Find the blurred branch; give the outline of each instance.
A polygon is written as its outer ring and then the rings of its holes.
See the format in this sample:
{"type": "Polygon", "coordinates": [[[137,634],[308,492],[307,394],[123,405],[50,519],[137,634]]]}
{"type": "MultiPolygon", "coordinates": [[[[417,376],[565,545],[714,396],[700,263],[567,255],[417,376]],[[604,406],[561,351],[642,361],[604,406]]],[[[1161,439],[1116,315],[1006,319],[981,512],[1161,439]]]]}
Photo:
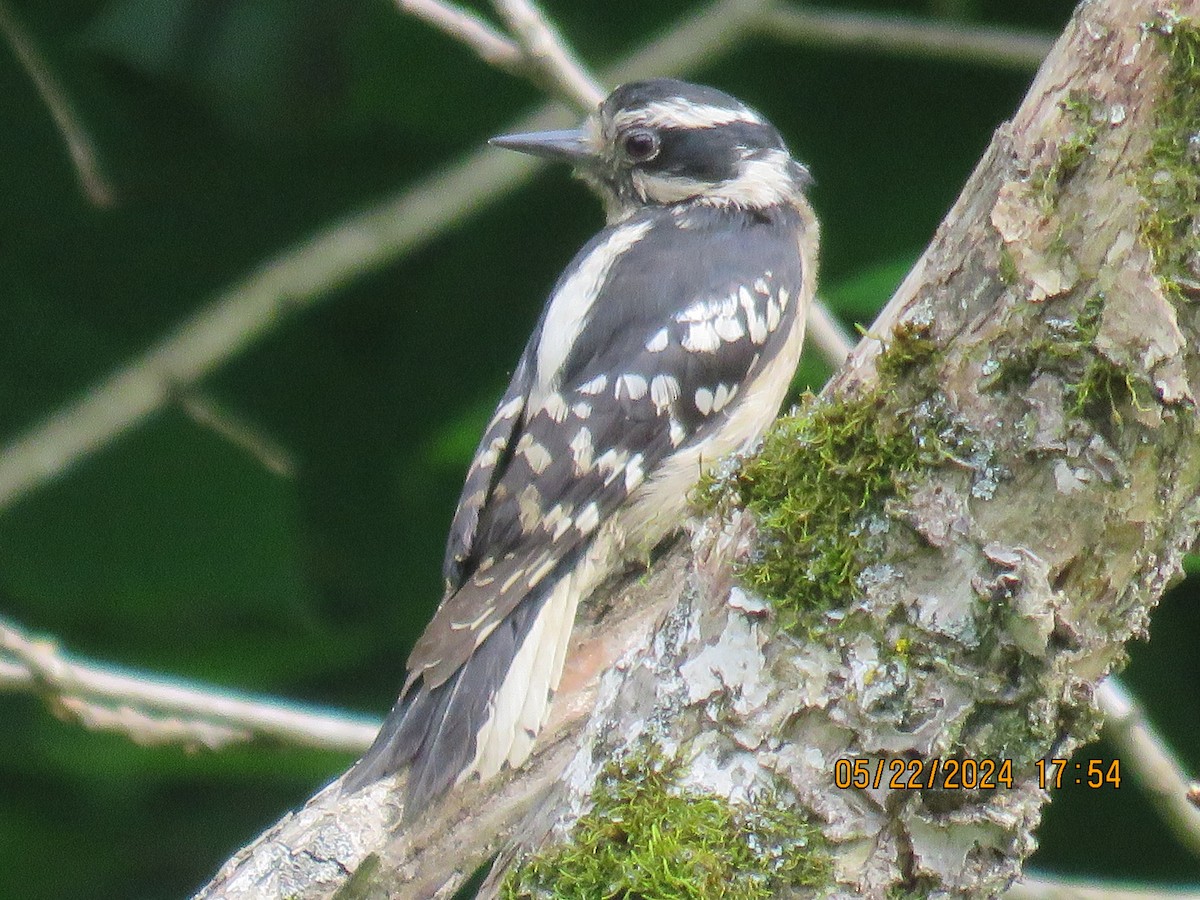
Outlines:
{"type": "Polygon", "coordinates": [[[894,55],[913,55],[925,58],[957,61],[1023,71],[1036,70],[1053,45],[1053,37],[1042,33],[986,26],[947,25],[924,19],[880,14],[810,9],[800,5],[776,4],[759,21],[760,32],[781,39],[829,49],[850,49],[894,55]]]}
{"type": "MultiPolygon", "coordinates": [[[[174,331],[73,402],[66,405],[0,450],[0,509],[5,508],[169,405],[179,394],[219,368],[296,313],[332,295],[334,291],[424,245],[525,183],[539,167],[537,161],[481,147],[442,170],[376,205],[344,219],[260,265],[243,280],[231,286],[174,331]]],[[[717,0],[603,73],[605,81],[619,81],[653,72],[680,72],[705,62],[739,44],[764,5],[756,0],[717,0]]],[[[533,130],[570,125],[575,118],[554,104],[547,104],[531,115],[509,125],[511,131],[533,130]]]]}
{"type": "MultiPolygon", "coordinates": [[[[0,510],[55,477],[168,405],[177,392],[197,383],[295,313],[331,295],[337,288],[418,248],[524,183],[538,167],[536,162],[480,148],[450,168],[373,207],[345,219],[261,265],[243,281],[229,288],[175,331],[75,401],[58,410],[0,451],[0,510]]],[[[1000,42],[996,32],[974,29],[969,41],[961,29],[867,16],[851,16],[778,7],[768,0],[717,0],[603,74],[605,83],[656,73],[684,71],[738,45],[757,26],[801,40],[885,48],[901,46],[992,61],[1023,58],[1029,66],[1046,44],[1042,37],[1000,42]],[[962,37],[957,50],[946,49],[962,37]],[[1012,47],[1025,47],[1023,56],[1012,47]]],[[[426,0],[397,0],[400,7],[471,45],[486,60],[509,57],[509,51],[500,49],[503,38],[482,21],[455,6],[426,0]]],[[[814,305],[813,340],[832,361],[844,358],[844,342],[833,340],[828,315],[814,305]]],[[[570,120],[550,104],[510,127],[515,131],[560,126],[570,120]]],[[[11,37],[11,16],[4,17],[11,37]]]]}
{"type": "Polygon", "coordinates": [[[119,732],[144,745],[175,743],[213,748],[260,738],[274,739],[292,745],[359,754],[368,747],[379,725],[377,720],[336,712],[307,708],[270,698],[254,698],[204,685],[152,677],[76,659],[64,654],[53,641],[37,639],[11,623],[0,619],[0,690],[40,694],[56,711],[73,718],[89,729],[119,732]]]}
{"type": "Polygon", "coordinates": [[[814,343],[829,363],[835,368],[839,367],[843,364],[855,345],[856,341],[840,322],[825,305],[818,300],[812,304],[808,314],[806,339],[814,343]]]}
{"type": "Polygon", "coordinates": [[[522,47],[530,64],[559,94],[572,100],[577,107],[589,112],[603,100],[606,92],[595,79],[580,63],[571,49],[531,0],[493,0],[494,6],[522,47]]]}
{"type": "Polygon", "coordinates": [[[0,0],[0,29],[21,66],[33,83],[66,145],[82,191],[93,205],[104,209],[115,204],[115,193],[102,172],[93,143],[63,88],[49,66],[38,52],[31,38],[5,0],[0,0]]]}
{"type": "Polygon", "coordinates": [[[474,13],[450,3],[436,0],[396,0],[397,7],[403,12],[422,20],[473,49],[482,60],[492,66],[514,75],[521,76],[525,74],[527,62],[524,50],[517,44],[474,13]]]}
{"type": "Polygon", "coordinates": [[[1004,894],[1005,900],[1196,900],[1195,888],[1153,888],[1130,884],[1120,884],[1040,876],[1035,876],[1018,881],[1004,894]]]}
{"type": "Polygon", "coordinates": [[[255,424],[238,415],[208,394],[193,390],[178,397],[178,405],[193,422],[211,431],[229,443],[250,455],[271,473],[284,478],[294,478],[297,466],[292,454],[255,424]]]}
{"type": "Polygon", "coordinates": [[[1179,843],[1194,856],[1200,857],[1200,811],[1190,798],[1197,785],[1189,780],[1181,764],[1162,737],[1150,722],[1143,708],[1116,677],[1110,677],[1096,690],[1096,703],[1104,717],[1103,736],[1115,746],[1118,755],[1179,843]]]}

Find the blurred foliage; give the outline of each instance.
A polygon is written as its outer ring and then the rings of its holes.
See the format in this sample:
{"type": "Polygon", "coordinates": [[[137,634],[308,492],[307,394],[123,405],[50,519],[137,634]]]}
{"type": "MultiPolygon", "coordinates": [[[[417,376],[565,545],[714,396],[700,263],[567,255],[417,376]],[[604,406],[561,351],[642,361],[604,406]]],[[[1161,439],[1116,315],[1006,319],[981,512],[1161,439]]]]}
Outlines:
{"type": "MultiPolygon", "coordinates": [[[[283,478],[174,407],[0,514],[0,612],[84,655],[236,687],[383,713],[401,682],[404,656],[438,600],[441,549],[466,460],[557,272],[602,220],[598,206],[563,172],[548,171],[518,195],[284,323],[198,388],[287,450],[297,470],[283,478]]],[[[162,336],[271,254],[458,158],[540,99],[532,87],[487,69],[457,44],[380,2],[320,0],[4,0],[25,24],[95,140],[120,202],[111,210],[92,209],[82,197],[50,115],[7,46],[0,50],[0,442],[8,441],[162,336]]],[[[199,885],[228,854],[351,762],[347,756],[262,746],[211,754],[147,748],[59,723],[32,697],[0,697],[0,895],[32,899],[178,898],[199,885]]],[[[1030,78],[977,67],[789,47],[763,38],[690,74],[741,96],[770,115],[818,177],[814,199],[824,221],[823,294],[848,321],[868,322],[930,236],[997,126],[1015,108],[1030,78]]],[[[1063,791],[1049,810],[1039,864],[1084,873],[1181,880],[1194,871],[1131,787],[1116,792],[1063,791]]],[[[1200,669],[1193,646],[1200,615],[1190,582],[1163,603],[1152,644],[1133,647],[1129,678],[1194,768],[1200,768],[1200,669]]],[[[695,6],[686,0],[554,3],[548,9],[592,65],[615,59],[695,6]]],[[[883,0],[829,5],[1059,30],[1070,11],[1069,0],[883,0]]],[[[809,354],[798,380],[816,388],[829,370],[809,354]]]]}

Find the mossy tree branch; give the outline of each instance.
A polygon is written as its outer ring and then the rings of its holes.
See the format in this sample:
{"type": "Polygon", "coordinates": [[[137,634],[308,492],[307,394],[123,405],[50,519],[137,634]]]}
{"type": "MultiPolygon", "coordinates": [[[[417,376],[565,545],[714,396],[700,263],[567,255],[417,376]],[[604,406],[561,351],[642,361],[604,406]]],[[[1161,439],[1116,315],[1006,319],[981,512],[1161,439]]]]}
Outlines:
{"type": "Polygon", "coordinates": [[[528,766],[485,785],[467,784],[409,832],[399,831],[396,785],[384,783],[348,799],[330,788],[234,859],[201,897],[450,897],[478,864],[499,853],[483,896],[571,895],[570,886],[627,881],[651,861],[680,898],[694,896],[697,868],[744,867],[748,847],[761,863],[740,897],[818,894],[863,897],[996,894],[1018,877],[1048,794],[1039,783],[1037,761],[1069,755],[1096,732],[1092,693],[1145,628],[1150,609],[1174,577],[1200,523],[1200,444],[1195,399],[1200,391],[1200,196],[1192,136],[1200,132],[1200,0],[1095,0],[1082,5],[1011,123],[1002,127],[933,242],[870,333],[821,397],[784,422],[758,459],[727,479],[704,523],[637,583],[616,585],[586,609],[550,726],[528,766]],[[996,761],[996,790],[961,790],[946,784],[947,761],[996,761]],[[863,760],[870,787],[838,788],[853,760],[863,760]],[[637,837],[669,834],[658,856],[637,837]],[[894,772],[912,789],[889,789],[894,772]]]}

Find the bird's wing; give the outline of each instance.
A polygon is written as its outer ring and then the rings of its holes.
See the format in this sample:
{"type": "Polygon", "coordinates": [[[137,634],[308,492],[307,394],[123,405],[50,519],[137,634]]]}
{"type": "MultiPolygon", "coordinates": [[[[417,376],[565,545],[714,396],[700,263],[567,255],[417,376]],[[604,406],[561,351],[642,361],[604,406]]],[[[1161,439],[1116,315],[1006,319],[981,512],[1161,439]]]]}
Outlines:
{"type": "Polygon", "coordinates": [[[515,369],[509,385],[484,431],[467,473],[459,502],[448,534],[443,571],[447,594],[452,594],[462,586],[470,558],[475,547],[480,515],[492,494],[497,479],[508,463],[508,455],[521,424],[531,387],[533,366],[532,357],[540,332],[540,324],[515,369]]]}
{"type": "MultiPolygon", "coordinates": [[[[537,349],[547,337],[536,332],[472,464],[448,552],[449,591],[409,657],[407,682],[375,742],[343,782],[348,791],[409,765],[405,816],[413,816],[456,780],[475,770],[486,775],[523,760],[544,720],[561,669],[577,603],[576,566],[601,528],[638,487],[662,471],[669,460],[706,445],[749,400],[745,390],[798,333],[791,325],[804,313],[803,274],[794,228],[753,228],[739,240],[716,240],[699,212],[694,219],[664,222],[616,260],[580,333],[558,357],[564,359],[551,384],[537,383],[537,349]]],[[[763,408],[755,416],[771,416],[775,410],[763,408]]]]}
{"type": "Polygon", "coordinates": [[[533,339],[471,467],[451,542],[457,550],[446,563],[461,580],[440,606],[409,658],[409,686],[419,675],[428,687],[438,686],[463,664],[499,623],[589,541],[600,524],[677,448],[703,439],[736,404],[738,391],[776,352],[800,306],[801,264],[792,233],[766,233],[758,253],[746,254],[743,243],[714,247],[710,235],[681,227],[670,236],[676,262],[670,266],[651,242],[636,245],[617,262],[604,286],[605,304],[599,305],[567,356],[558,386],[538,399],[530,393],[533,339]],[[688,253],[687,237],[695,239],[696,253],[688,253]]]}

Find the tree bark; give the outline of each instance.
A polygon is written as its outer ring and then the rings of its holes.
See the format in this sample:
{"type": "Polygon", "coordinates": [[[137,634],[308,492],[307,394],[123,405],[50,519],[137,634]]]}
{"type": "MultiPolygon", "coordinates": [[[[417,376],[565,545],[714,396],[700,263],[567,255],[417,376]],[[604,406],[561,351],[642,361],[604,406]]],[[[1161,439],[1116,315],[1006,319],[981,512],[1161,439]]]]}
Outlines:
{"type": "Polygon", "coordinates": [[[881,897],[940,890],[964,896],[994,896],[1018,878],[1055,773],[1037,762],[1067,756],[1095,733],[1092,692],[1145,629],[1150,609],[1173,579],[1200,520],[1200,445],[1195,404],[1200,376],[1200,153],[1191,137],[1200,131],[1200,0],[1083,2],[1012,122],[1002,126],[932,243],[852,357],[817,400],[767,443],[761,460],[725,483],[726,500],[638,580],[615,583],[586,605],[548,729],[528,766],[483,785],[468,784],[408,831],[401,831],[397,784],[389,782],[345,798],[334,784],[239,853],[197,897],[450,897],[477,866],[499,853],[483,895],[518,888],[542,859],[566,869],[603,785],[638,774],[611,761],[636,757],[651,774],[669,767],[669,791],[695,800],[717,798],[732,811],[767,808],[818,827],[824,838],[786,852],[813,862],[802,883],[773,872],[763,883],[775,894],[881,897]],[[813,538],[802,486],[859,477],[831,447],[869,455],[878,444],[885,456],[855,459],[874,485],[849,516],[813,538]],[[1012,784],[989,790],[955,789],[932,769],[949,762],[1008,761],[1012,784]],[[853,536],[844,570],[816,585],[781,571],[812,571],[839,537],[853,536]],[[857,759],[864,759],[870,787],[838,787],[857,759]],[[888,788],[898,760],[905,788],[888,788]]]}

